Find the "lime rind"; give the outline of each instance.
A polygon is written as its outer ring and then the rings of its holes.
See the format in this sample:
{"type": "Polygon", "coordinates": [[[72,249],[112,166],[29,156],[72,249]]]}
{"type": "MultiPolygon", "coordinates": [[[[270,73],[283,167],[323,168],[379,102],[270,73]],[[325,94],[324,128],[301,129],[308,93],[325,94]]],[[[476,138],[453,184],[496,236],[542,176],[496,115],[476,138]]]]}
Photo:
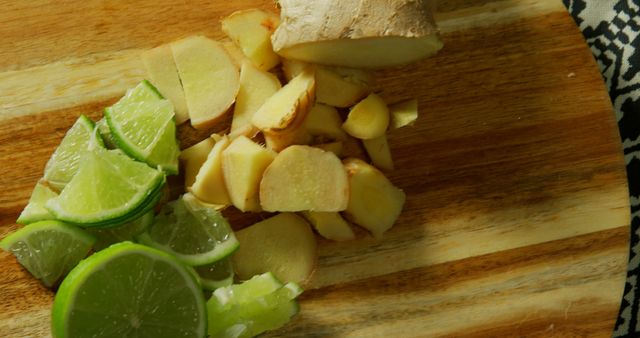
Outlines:
{"type": "Polygon", "coordinates": [[[153,167],[157,167],[164,172],[171,175],[178,174],[179,170],[179,154],[180,156],[179,145],[176,136],[176,127],[175,120],[173,120],[167,124],[156,145],[151,151],[146,161],[148,163],[153,167]]]}
{"type": "Polygon", "coordinates": [[[55,220],[44,220],[27,225],[11,233],[0,241],[0,249],[9,250],[11,245],[25,237],[39,231],[48,230],[52,230],[71,234],[79,240],[91,245],[95,241],[95,237],[78,228],[55,220]]]}
{"type": "Polygon", "coordinates": [[[149,90],[144,92],[145,95],[149,95],[148,98],[144,98],[146,99],[150,99],[154,98],[165,99],[165,98],[155,86],[149,81],[145,79],[140,82],[149,90]]]}
{"type": "Polygon", "coordinates": [[[147,199],[136,209],[120,217],[101,222],[80,224],[80,226],[87,228],[109,229],[121,226],[126,223],[131,222],[141,217],[154,208],[163,197],[163,190],[167,180],[163,180],[161,184],[153,191],[149,193],[147,199]]]}
{"type": "Polygon", "coordinates": [[[12,233],[0,241],[0,248],[13,254],[22,265],[35,277],[48,287],[53,287],[83,258],[88,254],[92,246],[96,241],[95,237],[71,225],[52,220],[32,223],[12,233]]]}
{"type": "Polygon", "coordinates": [[[96,121],[95,126],[103,140],[106,148],[109,149],[113,149],[117,148],[117,145],[112,135],[106,120],[104,117],[97,122],[96,121]]]}
{"type": "Polygon", "coordinates": [[[151,336],[159,338],[180,336],[205,337],[207,330],[206,304],[196,275],[192,268],[184,265],[174,257],[158,250],[129,242],[120,242],[96,253],[79,263],[63,281],[56,295],[52,309],[52,334],[56,338],[99,336],[127,337],[132,336],[151,336]]]}
{"type": "Polygon", "coordinates": [[[89,223],[75,223],[67,222],[76,225],[86,229],[109,229],[116,228],[141,217],[153,209],[158,202],[162,199],[163,194],[163,190],[166,180],[162,180],[164,181],[152,192],[148,194],[149,197],[136,209],[120,217],[106,220],[101,222],[89,223]]]}
{"type": "Polygon", "coordinates": [[[193,266],[200,266],[214,263],[230,256],[239,248],[239,242],[233,239],[227,240],[216,245],[215,249],[201,254],[182,254],[175,251],[170,246],[159,244],[150,237],[148,232],[146,232],[137,237],[141,243],[172,254],[186,264],[193,266]]]}
{"type": "Polygon", "coordinates": [[[199,203],[190,203],[182,197],[165,205],[147,231],[139,236],[138,240],[142,243],[172,254],[185,263],[194,266],[208,265],[221,260],[229,256],[238,249],[239,244],[229,224],[219,211],[199,203]]]}
{"type": "Polygon", "coordinates": [[[111,150],[97,149],[86,154],[78,171],[59,196],[51,199],[44,206],[59,220],[84,226],[112,225],[121,224],[143,214],[153,206],[146,208],[149,201],[154,198],[153,194],[160,191],[165,181],[164,175],[160,172],[129,158],[118,150],[111,150]]]}
{"type": "Polygon", "coordinates": [[[67,132],[62,140],[45,166],[44,179],[52,187],[58,190],[62,190],[73,177],[79,168],[81,159],[90,148],[95,145],[102,147],[104,146],[101,138],[95,138],[94,123],[88,117],[81,115],[67,132]]]}
{"type": "Polygon", "coordinates": [[[44,220],[52,220],[56,218],[44,207],[47,201],[58,196],[58,194],[47,186],[39,182],[38,181],[32,192],[27,205],[21,213],[16,222],[20,224],[28,224],[44,220]]]}
{"type": "Polygon", "coordinates": [[[176,137],[176,128],[173,105],[162,97],[155,87],[145,80],[132,89],[128,91],[122,99],[112,106],[105,109],[105,119],[109,127],[111,135],[118,147],[135,159],[145,162],[154,167],[159,168],[168,174],[178,174],[178,165],[179,147],[176,137]]]}
{"type": "Polygon", "coordinates": [[[96,252],[104,249],[115,243],[126,241],[133,241],[135,237],[144,232],[152,224],[154,216],[153,211],[147,211],[144,215],[132,221],[115,227],[105,228],[87,228],[86,231],[94,235],[97,240],[93,247],[96,252]]]}

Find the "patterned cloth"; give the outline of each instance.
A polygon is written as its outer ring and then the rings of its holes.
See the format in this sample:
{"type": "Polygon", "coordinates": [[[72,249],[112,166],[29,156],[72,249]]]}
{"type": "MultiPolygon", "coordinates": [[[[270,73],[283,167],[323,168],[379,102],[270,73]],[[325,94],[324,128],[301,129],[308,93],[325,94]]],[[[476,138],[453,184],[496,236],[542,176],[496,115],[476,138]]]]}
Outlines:
{"type": "Polygon", "coordinates": [[[631,244],[627,278],[618,318],[613,334],[614,337],[640,337],[640,325],[638,318],[640,294],[637,290],[640,273],[640,49],[636,49],[640,44],[640,0],[562,0],[584,35],[598,63],[613,103],[623,145],[630,192],[631,210],[631,244]]]}

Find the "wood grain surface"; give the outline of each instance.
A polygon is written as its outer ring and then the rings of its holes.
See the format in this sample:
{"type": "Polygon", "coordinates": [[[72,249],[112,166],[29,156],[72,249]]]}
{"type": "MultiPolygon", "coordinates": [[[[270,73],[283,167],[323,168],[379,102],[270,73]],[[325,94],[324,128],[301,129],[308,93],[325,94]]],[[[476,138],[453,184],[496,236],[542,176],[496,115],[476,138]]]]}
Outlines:
{"type": "MultiPolygon", "coordinates": [[[[610,337],[623,291],[628,249],[629,211],[626,181],[619,137],[610,102],[596,65],[584,41],[559,0],[441,0],[436,13],[446,47],[437,56],[417,64],[379,73],[378,88],[389,101],[418,97],[422,115],[415,126],[392,133],[390,140],[397,168],[389,177],[407,193],[407,202],[397,225],[378,241],[360,231],[358,240],[341,244],[320,239],[318,268],[302,300],[302,312],[286,327],[268,336],[420,337],[610,337]]],[[[139,55],[143,50],[196,33],[223,39],[218,20],[235,10],[250,7],[274,9],[272,1],[77,1],[33,1],[6,1],[0,14],[0,131],[0,237],[19,227],[14,223],[52,151],[80,113],[99,119],[102,110],[145,76],[139,55]]],[[[12,256],[0,252],[0,337],[48,337],[52,295],[18,265],[12,256]]],[[[183,146],[203,135],[182,128],[183,146]]]]}

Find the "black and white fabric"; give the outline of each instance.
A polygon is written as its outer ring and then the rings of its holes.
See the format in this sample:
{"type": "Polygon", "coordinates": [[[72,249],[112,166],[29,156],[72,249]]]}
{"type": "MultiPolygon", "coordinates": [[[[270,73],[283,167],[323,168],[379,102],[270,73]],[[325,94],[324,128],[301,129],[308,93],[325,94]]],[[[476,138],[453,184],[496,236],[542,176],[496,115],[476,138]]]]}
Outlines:
{"type": "Polygon", "coordinates": [[[582,32],[596,59],[605,81],[614,107],[624,149],[624,155],[629,183],[631,207],[631,243],[627,278],[618,318],[613,333],[613,337],[640,337],[639,307],[640,303],[640,292],[638,288],[640,273],[640,15],[640,0],[563,0],[582,32]]]}

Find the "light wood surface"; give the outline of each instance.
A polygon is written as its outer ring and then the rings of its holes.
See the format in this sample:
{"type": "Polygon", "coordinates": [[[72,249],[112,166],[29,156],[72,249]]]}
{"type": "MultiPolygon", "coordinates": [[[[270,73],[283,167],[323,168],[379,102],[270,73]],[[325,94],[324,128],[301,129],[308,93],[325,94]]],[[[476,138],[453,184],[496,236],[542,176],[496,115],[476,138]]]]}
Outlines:
{"type": "MultiPolygon", "coordinates": [[[[427,337],[445,336],[474,337],[610,337],[623,291],[628,249],[629,211],[626,182],[616,122],[599,71],[582,37],[559,0],[441,0],[437,16],[446,46],[438,56],[412,66],[381,72],[379,84],[383,97],[393,101],[417,96],[422,111],[417,125],[393,133],[389,139],[397,168],[389,177],[407,193],[407,204],[396,226],[378,242],[361,231],[358,240],[341,244],[320,240],[318,268],[302,300],[302,311],[291,324],[270,336],[427,337]]],[[[53,149],[80,113],[99,119],[102,110],[145,76],[139,55],[143,50],[196,33],[222,39],[218,19],[235,10],[250,7],[273,8],[273,1],[56,1],[8,1],[0,14],[0,131],[0,237],[17,228],[14,222],[53,149]]],[[[53,295],[25,272],[8,253],[0,252],[0,337],[49,337],[49,311],[53,295]]],[[[203,135],[182,128],[183,146],[203,135]]]]}

